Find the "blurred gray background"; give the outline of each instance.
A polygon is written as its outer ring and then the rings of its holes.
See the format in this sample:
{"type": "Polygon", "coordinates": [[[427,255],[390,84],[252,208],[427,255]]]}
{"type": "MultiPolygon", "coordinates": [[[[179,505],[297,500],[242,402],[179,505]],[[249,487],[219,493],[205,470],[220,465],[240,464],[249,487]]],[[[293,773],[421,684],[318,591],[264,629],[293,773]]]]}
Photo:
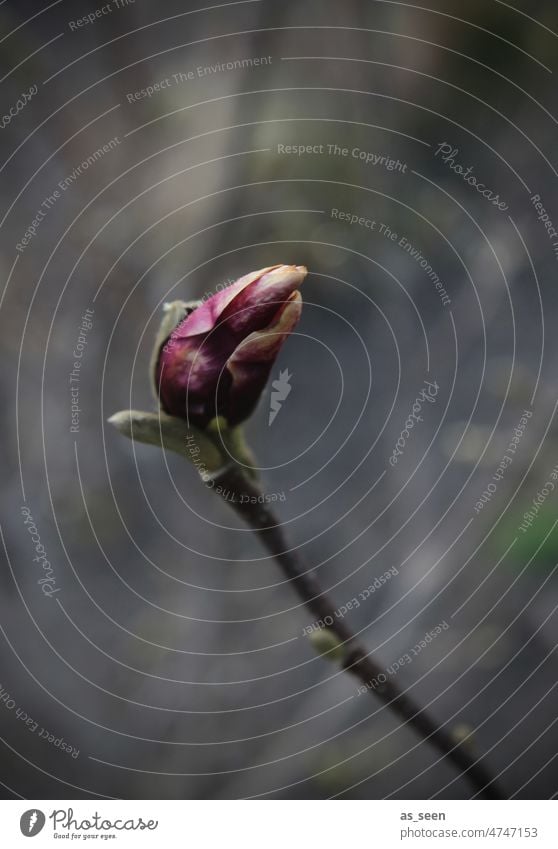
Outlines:
{"type": "Polygon", "coordinates": [[[255,0],[199,8],[192,3],[5,2],[0,5],[2,114],[1,147],[2,389],[5,433],[2,442],[3,565],[0,574],[1,781],[6,797],[268,798],[468,798],[471,787],[371,695],[357,696],[357,682],[316,656],[302,631],[312,620],[257,541],[182,459],[126,440],[104,423],[119,408],[153,409],[148,372],[150,350],[164,301],[205,296],[244,272],[281,262],[308,265],[302,321],[274,367],[291,371],[292,392],[269,428],[269,388],[247,429],[268,491],[286,493],[278,507],[290,540],[342,606],[395,566],[399,573],[346,617],[387,669],[443,620],[450,626],[395,673],[398,683],[447,727],[474,729],[474,745],[510,796],[548,798],[558,791],[556,708],[556,494],[550,493],[525,534],[519,524],[558,462],[556,431],[556,255],[532,196],[558,226],[556,195],[556,3],[535,0],[522,10],[502,2],[433,0],[428,10],[397,2],[255,0]],[[440,387],[394,468],[387,462],[426,379],[440,387]],[[78,432],[71,432],[70,375],[84,311],[94,310],[80,365],[78,432]],[[56,592],[47,598],[21,507],[29,509],[52,568],[56,592]],[[499,210],[435,154],[443,142],[457,151],[452,162],[469,168],[508,208],[499,210]],[[482,511],[474,507],[497,471],[525,409],[532,413],[514,455],[482,511]],[[402,238],[424,257],[452,300],[446,306],[419,258],[401,247],[402,238]],[[333,208],[376,221],[375,229],[338,220],[333,208]],[[319,145],[309,154],[280,153],[278,145],[319,145]],[[21,239],[41,210],[41,219],[24,248],[21,239]],[[36,85],[36,91],[12,118],[10,111],[36,85]],[[389,171],[378,155],[401,163],[389,171]],[[136,93],[167,81],[149,96],[136,93]]]}

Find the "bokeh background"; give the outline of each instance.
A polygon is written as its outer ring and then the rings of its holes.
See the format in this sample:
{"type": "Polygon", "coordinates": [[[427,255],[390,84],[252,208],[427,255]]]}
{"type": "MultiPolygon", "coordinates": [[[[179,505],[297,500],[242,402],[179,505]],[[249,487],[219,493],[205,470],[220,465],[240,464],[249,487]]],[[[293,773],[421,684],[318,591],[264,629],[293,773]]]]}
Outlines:
{"type": "Polygon", "coordinates": [[[557,253],[533,200],[534,194],[558,229],[556,95],[558,12],[553,0],[404,3],[393,0],[248,0],[210,4],[152,0],[48,3],[5,0],[0,6],[2,368],[2,568],[0,572],[0,781],[6,798],[385,798],[469,798],[470,785],[372,695],[358,696],[356,681],[316,655],[302,631],[312,620],[257,541],[182,458],[127,441],[105,423],[121,408],[154,409],[148,374],[150,351],[164,301],[205,296],[246,271],[281,262],[308,265],[303,318],[273,371],[290,370],[292,391],[269,427],[270,386],[248,428],[267,492],[286,494],[277,506],[289,538],[341,607],[395,566],[398,574],[347,614],[347,620],[387,670],[442,621],[450,626],[393,675],[441,724],[465,734],[510,797],[549,798],[558,792],[556,705],[557,494],[549,489],[526,533],[519,526],[557,465],[557,253]],[[388,461],[426,379],[439,386],[393,467],[388,461]],[[72,431],[70,378],[85,310],[94,311],[80,357],[78,430],[72,431]],[[53,571],[47,597],[21,507],[31,514],[53,571]],[[449,166],[471,170],[503,203],[499,209],[449,166]],[[531,414],[507,469],[496,473],[525,410],[531,414]],[[377,222],[373,228],[341,220],[332,209],[377,222]],[[281,145],[313,145],[313,153],[281,153],[281,145]],[[444,303],[421,257],[439,278],[450,301],[444,303]],[[478,513],[474,508],[487,486],[496,487],[478,513]],[[40,210],[40,221],[25,246],[21,240],[40,210]],[[443,143],[456,152],[449,162],[436,152],[443,143]],[[165,80],[150,96],[134,95],[165,80]]]}

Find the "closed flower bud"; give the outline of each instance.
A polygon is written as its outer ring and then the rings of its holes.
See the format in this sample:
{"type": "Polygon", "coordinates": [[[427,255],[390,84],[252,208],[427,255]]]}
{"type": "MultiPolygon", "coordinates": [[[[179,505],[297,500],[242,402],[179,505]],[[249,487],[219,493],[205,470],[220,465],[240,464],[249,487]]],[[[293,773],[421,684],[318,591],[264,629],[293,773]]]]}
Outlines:
{"type": "Polygon", "coordinates": [[[218,416],[224,418],[229,426],[235,426],[250,416],[256,405],[281,347],[298,322],[303,302],[298,290],[307,272],[303,266],[278,265],[248,274],[204,302],[180,322],[161,346],[155,365],[155,383],[163,410],[170,415],[183,418],[198,428],[204,428],[218,416]]]}
{"type": "Polygon", "coordinates": [[[344,654],[344,647],[342,643],[335,633],[328,628],[323,628],[313,632],[309,635],[309,639],[313,647],[317,653],[334,662],[343,660],[344,654]]]}

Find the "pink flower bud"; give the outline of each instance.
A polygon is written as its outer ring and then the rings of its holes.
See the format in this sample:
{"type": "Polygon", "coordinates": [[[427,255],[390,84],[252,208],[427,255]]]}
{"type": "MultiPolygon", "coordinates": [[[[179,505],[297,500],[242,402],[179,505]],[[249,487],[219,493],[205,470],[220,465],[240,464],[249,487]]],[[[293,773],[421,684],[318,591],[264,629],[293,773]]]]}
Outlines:
{"type": "Polygon", "coordinates": [[[190,424],[204,429],[215,416],[223,416],[232,427],[248,418],[253,411],[269,376],[272,367],[282,345],[297,323],[302,309],[302,300],[298,289],[307,273],[304,266],[278,265],[247,274],[200,305],[178,324],[161,348],[156,366],[155,380],[162,407],[170,415],[187,419],[190,424]]]}

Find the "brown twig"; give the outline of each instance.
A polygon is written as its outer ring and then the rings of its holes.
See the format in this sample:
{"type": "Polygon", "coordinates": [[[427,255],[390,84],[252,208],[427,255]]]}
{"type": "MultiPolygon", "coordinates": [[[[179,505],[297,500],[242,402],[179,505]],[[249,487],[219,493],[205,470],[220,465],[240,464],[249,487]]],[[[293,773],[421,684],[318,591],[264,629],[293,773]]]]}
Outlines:
{"type": "Polygon", "coordinates": [[[456,742],[449,733],[431,719],[424,708],[420,708],[389,679],[380,685],[371,682],[385,679],[384,670],[357,640],[349,627],[335,616],[335,608],[312,572],[305,570],[296,551],[289,549],[280,523],[266,504],[261,502],[261,490],[256,482],[249,478],[238,465],[234,464],[219,472],[215,479],[215,485],[227,502],[259,537],[267,550],[279,565],[294,589],[317,621],[333,622],[327,627],[343,645],[342,667],[356,677],[423,738],[429,741],[458,768],[474,787],[479,798],[492,799],[502,798],[492,777],[483,764],[461,743],[456,742]]]}

